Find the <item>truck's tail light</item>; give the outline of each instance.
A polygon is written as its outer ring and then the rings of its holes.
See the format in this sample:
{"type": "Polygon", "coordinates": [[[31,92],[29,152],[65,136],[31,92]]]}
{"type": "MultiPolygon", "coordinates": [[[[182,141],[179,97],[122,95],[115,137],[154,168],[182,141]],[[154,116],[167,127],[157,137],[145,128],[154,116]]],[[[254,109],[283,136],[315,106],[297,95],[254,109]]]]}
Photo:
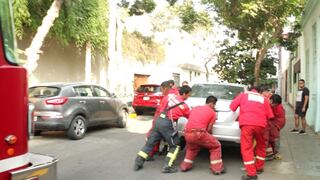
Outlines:
{"type": "Polygon", "coordinates": [[[7,154],[10,156],[14,155],[15,151],[15,149],[14,148],[11,148],[7,149],[7,154]]]}
{"type": "Polygon", "coordinates": [[[5,139],[6,142],[11,145],[16,143],[17,141],[17,137],[14,135],[8,135],[5,139]]]}
{"type": "Polygon", "coordinates": [[[62,105],[66,103],[68,99],[67,97],[58,97],[60,98],[56,98],[46,99],[45,102],[46,104],[55,105],[62,105]]]}

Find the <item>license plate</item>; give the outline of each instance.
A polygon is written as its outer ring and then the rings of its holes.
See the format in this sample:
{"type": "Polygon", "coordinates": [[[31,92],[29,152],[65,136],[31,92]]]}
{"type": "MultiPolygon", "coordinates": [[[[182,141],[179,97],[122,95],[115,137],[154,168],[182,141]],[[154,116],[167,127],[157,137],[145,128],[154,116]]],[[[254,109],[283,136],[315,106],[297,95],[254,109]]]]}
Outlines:
{"type": "Polygon", "coordinates": [[[150,97],[143,97],[143,100],[150,100],[150,97]]]}

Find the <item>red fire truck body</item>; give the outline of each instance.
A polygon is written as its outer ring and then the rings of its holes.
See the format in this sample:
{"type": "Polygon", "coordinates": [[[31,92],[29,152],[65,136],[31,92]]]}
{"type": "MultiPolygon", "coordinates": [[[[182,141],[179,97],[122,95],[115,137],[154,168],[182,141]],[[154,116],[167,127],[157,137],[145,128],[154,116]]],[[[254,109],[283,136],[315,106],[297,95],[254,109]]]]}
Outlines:
{"type": "Polygon", "coordinates": [[[11,1],[7,0],[0,0],[0,180],[23,180],[56,179],[56,167],[57,159],[44,155],[29,153],[28,146],[29,133],[28,128],[30,125],[31,118],[28,118],[28,114],[27,73],[26,69],[21,66],[17,59],[15,45],[14,33],[12,24],[11,1]]]}

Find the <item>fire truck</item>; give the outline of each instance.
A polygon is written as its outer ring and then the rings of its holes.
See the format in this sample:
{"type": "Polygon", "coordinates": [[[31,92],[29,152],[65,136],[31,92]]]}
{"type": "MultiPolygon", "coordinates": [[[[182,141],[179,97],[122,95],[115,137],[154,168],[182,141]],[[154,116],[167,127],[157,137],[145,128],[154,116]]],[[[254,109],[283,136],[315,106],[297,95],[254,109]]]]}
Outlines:
{"type": "Polygon", "coordinates": [[[16,43],[13,28],[12,10],[11,7],[12,2],[9,0],[0,0],[0,180],[55,180],[57,175],[57,161],[54,157],[38,154],[30,153],[28,150],[28,144],[31,120],[28,116],[29,112],[27,88],[28,88],[27,79],[27,73],[26,69],[22,67],[16,54],[16,43]]]}

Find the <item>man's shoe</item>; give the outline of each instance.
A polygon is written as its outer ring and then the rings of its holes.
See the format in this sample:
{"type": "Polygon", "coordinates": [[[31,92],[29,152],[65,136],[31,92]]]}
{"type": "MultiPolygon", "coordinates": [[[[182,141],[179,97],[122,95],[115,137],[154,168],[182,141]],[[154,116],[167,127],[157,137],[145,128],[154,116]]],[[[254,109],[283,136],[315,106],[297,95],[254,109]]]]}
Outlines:
{"type": "Polygon", "coordinates": [[[243,180],[256,180],[259,178],[256,176],[252,176],[244,175],[240,178],[243,180]]]}
{"type": "Polygon", "coordinates": [[[178,171],[176,167],[166,166],[165,166],[162,171],[162,173],[174,173],[178,171]]]}
{"type": "Polygon", "coordinates": [[[148,161],[154,161],[155,160],[154,157],[148,156],[149,157],[145,160],[148,161]]]}
{"type": "Polygon", "coordinates": [[[282,160],[282,155],[280,153],[276,153],[278,154],[275,154],[274,159],[278,160],[282,160]]]}
{"type": "Polygon", "coordinates": [[[299,133],[299,130],[297,129],[293,129],[289,132],[294,133],[299,133]]]}
{"type": "Polygon", "coordinates": [[[265,161],[272,161],[274,159],[274,155],[273,154],[271,155],[266,156],[265,161]]]}
{"type": "Polygon", "coordinates": [[[299,133],[299,135],[306,135],[306,132],[303,130],[302,129],[299,133]]]}
{"type": "Polygon", "coordinates": [[[134,166],[134,171],[137,171],[143,168],[143,166],[141,165],[139,165],[135,163],[134,166]]]}
{"type": "Polygon", "coordinates": [[[211,172],[215,175],[220,175],[225,173],[226,172],[225,169],[220,170],[222,171],[213,171],[211,172]]]}
{"type": "Polygon", "coordinates": [[[257,174],[262,174],[264,171],[264,169],[259,169],[261,170],[257,170],[257,174]]]}
{"type": "Polygon", "coordinates": [[[134,167],[134,171],[137,171],[143,168],[144,161],[145,161],[142,157],[138,156],[135,161],[134,167]]]}

